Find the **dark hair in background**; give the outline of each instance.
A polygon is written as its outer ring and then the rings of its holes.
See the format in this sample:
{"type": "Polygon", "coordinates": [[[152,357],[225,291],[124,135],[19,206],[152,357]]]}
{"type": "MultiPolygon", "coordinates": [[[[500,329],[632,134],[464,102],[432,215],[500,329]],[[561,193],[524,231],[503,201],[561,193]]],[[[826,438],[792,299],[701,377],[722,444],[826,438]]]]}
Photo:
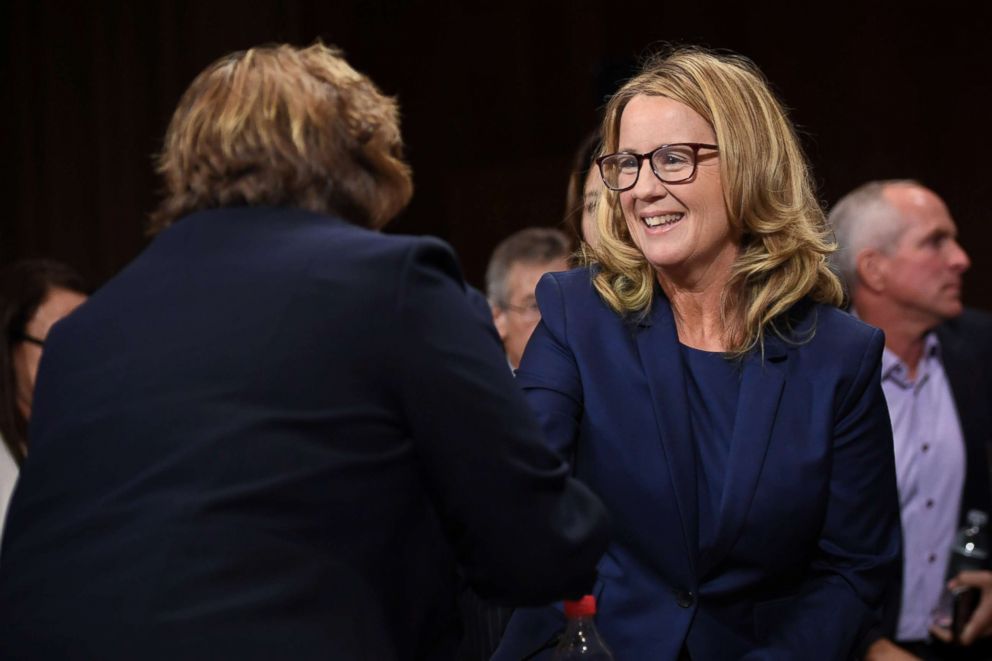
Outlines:
{"type": "Polygon", "coordinates": [[[12,263],[0,271],[0,346],[0,434],[11,455],[20,467],[26,455],[27,439],[27,421],[17,406],[16,379],[13,355],[15,346],[22,341],[26,325],[30,322],[52,288],[61,288],[82,293],[87,291],[82,277],[70,267],[59,262],[45,259],[24,259],[12,263]]]}
{"type": "Polygon", "coordinates": [[[574,156],[566,194],[566,202],[564,218],[566,226],[579,244],[585,240],[581,225],[583,210],[585,204],[584,193],[585,182],[589,172],[593,166],[593,160],[599,153],[602,142],[600,132],[598,128],[588,134],[583,140],[574,156]]]}

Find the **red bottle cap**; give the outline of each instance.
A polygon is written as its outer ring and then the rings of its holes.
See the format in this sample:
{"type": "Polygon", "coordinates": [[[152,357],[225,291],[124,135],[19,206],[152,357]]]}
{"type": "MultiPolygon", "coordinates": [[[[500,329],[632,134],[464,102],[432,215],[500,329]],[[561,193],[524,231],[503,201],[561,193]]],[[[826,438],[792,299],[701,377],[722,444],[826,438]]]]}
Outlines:
{"type": "Polygon", "coordinates": [[[593,617],[596,613],[596,601],[594,596],[590,595],[585,595],[578,601],[564,600],[564,610],[566,617],[572,619],[582,617],[593,617]]]}

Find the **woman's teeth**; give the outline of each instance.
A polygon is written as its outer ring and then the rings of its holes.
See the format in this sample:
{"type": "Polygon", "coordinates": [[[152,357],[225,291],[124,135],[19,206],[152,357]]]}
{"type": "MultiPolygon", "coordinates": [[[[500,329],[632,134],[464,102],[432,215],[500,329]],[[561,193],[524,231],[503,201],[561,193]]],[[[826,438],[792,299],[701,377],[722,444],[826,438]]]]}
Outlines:
{"type": "Polygon", "coordinates": [[[672,224],[680,220],[685,215],[682,213],[672,213],[655,216],[646,216],[641,218],[648,227],[655,227],[672,224]]]}

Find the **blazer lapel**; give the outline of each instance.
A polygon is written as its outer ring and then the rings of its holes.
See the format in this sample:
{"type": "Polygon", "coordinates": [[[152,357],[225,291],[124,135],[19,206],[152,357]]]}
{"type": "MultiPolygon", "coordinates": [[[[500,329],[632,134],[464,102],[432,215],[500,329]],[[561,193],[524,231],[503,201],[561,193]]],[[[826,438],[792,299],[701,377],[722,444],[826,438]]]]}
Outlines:
{"type": "Polygon", "coordinates": [[[766,337],[764,360],[758,351],[744,358],[743,371],[733,433],[730,446],[726,479],[721,499],[718,527],[713,546],[701,562],[701,573],[714,566],[727,554],[742,531],[754,494],[765,458],[784,387],[787,361],[786,349],[779,337],[766,337]]]}
{"type": "Polygon", "coordinates": [[[649,387],[658,433],[681,516],[682,530],[690,564],[694,569],[698,548],[698,516],[695,452],[691,429],[682,360],[673,317],[668,301],[659,295],[653,302],[650,315],[639,322],[636,331],[636,339],[639,355],[649,387]]]}

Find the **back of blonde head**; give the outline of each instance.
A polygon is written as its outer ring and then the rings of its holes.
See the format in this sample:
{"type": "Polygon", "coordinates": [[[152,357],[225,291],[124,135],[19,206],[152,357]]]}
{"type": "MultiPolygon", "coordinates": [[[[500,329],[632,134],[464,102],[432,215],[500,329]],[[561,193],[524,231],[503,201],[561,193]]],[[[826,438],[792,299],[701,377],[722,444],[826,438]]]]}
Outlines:
{"type": "MultiPolygon", "coordinates": [[[[785,333],[777,322],[803,297],[838,306],[844,301],[840,280],[829,270],[827,257],[835,249],[811,180],[808,166],[791,122],[760,71],[748,59],[688,47],[652,59],[611,98],[606,110],[603,126],[604,154],[618,150],[620,121],[626,105],[637,95],[662,96],[681,102],[699,114],[713,127],[719,147],[721,179],[728,216],[742,236],[741,248],[721,298],[727,353],[737,357],[762,345],[766,330],[785,333]]],[[[620,315],[643,314],[650,308],[657,275],[630,238],[617,193],[604,190],[597,218],[601,242],[595,258],[599,265],[593,283],[604,300],[620,315]]]]}
{"type": "Polygon", "coordinates": [[[396,101],[381,94],[368,78],[352,69],[337,50],[318,43],[302,49],[286,45],[255,48],[225,56],[206,68],[187,88],[171,120],[157,167],[165,182],[165,198],[152,216],[151,230],[156,232],[184,215],[202,209],[236,205],[288,206],[341,215],[354,223],[378,229],[404,208],[413,193],[410,169],[403,160],[396,101]]]}

